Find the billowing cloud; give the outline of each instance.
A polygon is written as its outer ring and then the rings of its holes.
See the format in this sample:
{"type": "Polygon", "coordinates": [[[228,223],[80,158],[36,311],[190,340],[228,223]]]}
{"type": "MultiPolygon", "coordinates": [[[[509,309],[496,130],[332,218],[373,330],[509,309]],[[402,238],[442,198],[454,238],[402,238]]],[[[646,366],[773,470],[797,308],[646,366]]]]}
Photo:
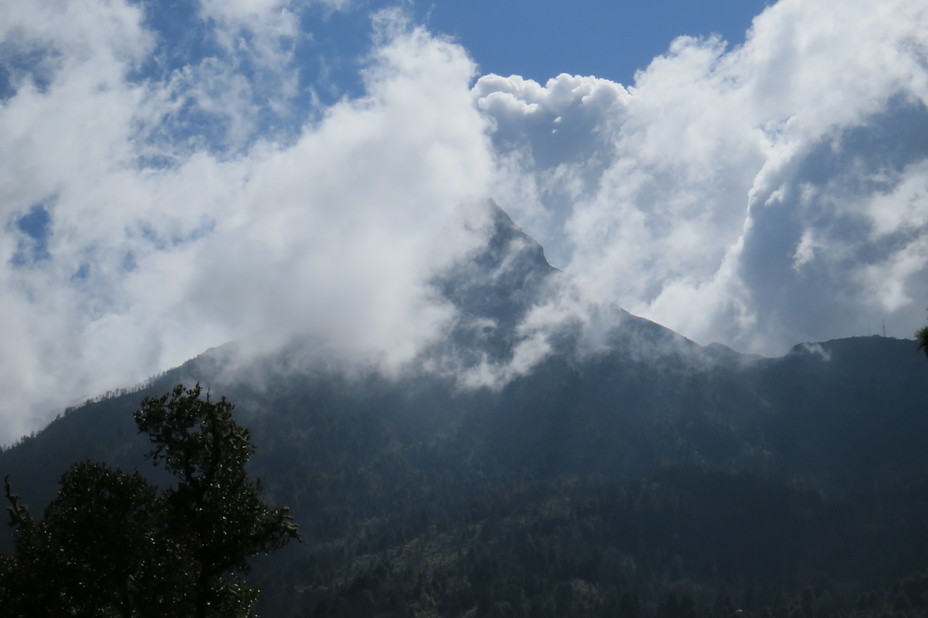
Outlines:
{"type": "MultiPolygon", "coordinates": [[[[250,93],[231,97],[243,79],[238,57],[219,56],[163,72],[138,73],[158,47],[145,28],[142,12],[117,2],[84,1],[79,8],[94,16],[51,26],[44,12],[22,10],[3,46],[4,58],[40,55],[49,59],[12,75],[11,92],[0,106],[0,217],[4,222],[0,232],[0,338],[5,342],[0,364],[2,439],[10,440],[77,398],[134,383],[218,344],[243,337],[278,342],[300,333],[337,342],[332,354],[346,354],[388,369],[398,366],[435,338],[453,314],[427,284],[436,271],[473,248],[479,240],[483,211],[465,208],[485,197],[492,164],[485,120],[473,106],[470,90],[476,68],[462,49],[405,23],[399,13],[383,13],[375,20],[378,33],[364,73],[366,96],[340,101],[281,141],[232,135],[254,118],[250,93]],[[224,103],[215,113],[203,105],[204,74],[210,61],[218,66],[210,75],[224,103]]],[[[233,7],[277,10],[282,3],[237,3],[233,7]]],[[[258,48],[249,53],[256,63],[264,57],[258,48]]]]}
{"type": "Polygon", "coordinates": [[[542,85],[516,76],[477,75],[462,46],[408,23],[398,10],[376,13],[356,96],[334,96],[328,107],[312,96],[317,85],[332,86],[320,63],[305,63],[315,33],[305,31],[307,11],[351,11],[349,0],[188,0],[178,3],[136,3],[125,0],[51,0],[10,4],[0,22],[0,381],[0,442],[13,439],[79,398],[134,383],[230,339],[279,343],[299,334],[330,342],[326,353],[396,371],[449,330],[456,312],[428,282],[483,241],[485,212],[468,206],[492,198],[541,243],[566,282],[519,325],[512,357],[459,366],[462,385],[498,385],[529,370],[552,349],[551,330],[570,323],[590,349],[602,345],[626,308],[704,343],[717,340],[744,351],[778,353],[800,341],[864,333],[885,319],[890,334],[909,335],[923,320],[928,288],[928,6],[909,0],[849,0],[837,11],[824,0],[782,0],[757,17],[743,45],[732,47],[717,39],[679,38],[627,86],[594,77],[559,75],[542,85]]]}
{"type": "Polygon", "coordinates": [[[494,143],[499,159],[495,198],[541,240],[556,263],[574,275],[575,292],[588,305],[610,301],[669,326],[701,342],[721,341],[742,350],[775,354],[800,341],[862,334],[885,318],[891,334],[908,337],[923,320],[928,294],[928,257],[926,253],[928,169],[928,9],[920,2],[849,2],[837,13],[825,2],[783,0],[756,18],[744,44],[733,48],[718,39],[679,38],[627,88],[595,77],[559,76],[542,85],[516,77],[484,76],[474,86],[476,105],[494,121],[494,143]]]}

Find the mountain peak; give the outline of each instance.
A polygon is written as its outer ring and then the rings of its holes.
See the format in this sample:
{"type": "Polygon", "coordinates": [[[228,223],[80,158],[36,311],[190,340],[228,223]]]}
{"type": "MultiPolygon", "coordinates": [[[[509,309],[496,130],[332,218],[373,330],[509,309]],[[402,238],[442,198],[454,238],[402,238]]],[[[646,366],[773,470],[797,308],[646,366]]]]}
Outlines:
{"type": "Polygon", "coordinates": [[[468,327],[474,323],[493,324],[494,328],[514,328],[533,304],[541,300],[543,290],[550,277],[559,272],[547,262],[542,246],[517,226],[506,212],[493,202],[488,202],[489,214],[486,233],[487,241],[477,250],[436,278],[434,282],[443,297],[456,307],[461,316],[461,326],[468,327]]]}

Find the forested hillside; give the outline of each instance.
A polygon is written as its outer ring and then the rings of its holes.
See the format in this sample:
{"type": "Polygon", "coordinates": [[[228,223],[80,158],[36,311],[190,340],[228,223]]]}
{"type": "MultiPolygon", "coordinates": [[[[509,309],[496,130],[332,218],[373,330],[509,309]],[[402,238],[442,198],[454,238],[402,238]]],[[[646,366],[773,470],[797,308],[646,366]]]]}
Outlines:
{"type": "MultiPolygon", "coordinates": [[[[462,389],[452,376],[415,372],[391,377],[306,361],[315,346],[306,340],[242,364],[233,345],[219,348],[164,374],[143,389],[101,399],[64,413],[43,431],[0,453],[0,468],[35,512],[54,496],[58,476],[73,462],[87,458],[150,474],[142,456],[148,447],[131,420],[142,398],[197,381],[236,404],[236,421],[249,428],[257,450],[249,471],[264,481],[264,498],[272,505],[288,505],[305,540],[256,563],[251,579],[263,589],[261,609],[266,616],[611,616],[679,618],[741,615],[783,618],[916,616],[928,613],[928,396],[924,387],[928,362],[913,341],[865,336],[797,347],[782,358],[747,357],[719,346],[701,347],[653,323],[626,314],[607,349],[584,355],[572,354],[568,332],[563,350],[500,389],[462,389]]],[[[553,273],[536,244],[528,242],[504,219],[489,250],[444,282],[446,295],[476,318],[492,314],[513,328],[553,273]],[[520,259],[507,261],[507,277],[480,277],[487,268],[499,269],[514,238],[524,244],[520,259]]],[[[482,342],[500,359],[512,352],[510,337],[504,327],[482,342]]],[[[448,346],[476,346],[471,328],[449,334],[448,346]]]]}

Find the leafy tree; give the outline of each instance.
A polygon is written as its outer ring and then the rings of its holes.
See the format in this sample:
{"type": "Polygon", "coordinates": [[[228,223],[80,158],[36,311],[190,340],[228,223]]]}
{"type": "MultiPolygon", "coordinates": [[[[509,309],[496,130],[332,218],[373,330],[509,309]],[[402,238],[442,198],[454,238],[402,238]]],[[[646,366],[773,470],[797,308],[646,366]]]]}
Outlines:
{"type": "Polygon", "coordinates": [[[928,325],[919,329],[916,333],[916,338],[918,342],[918,348],[928,355],[928,325]]]}
{"type": "Polygon", "coordinates": [[[181,480],[178,485],[163,492],[168,537],[178,545],[189,559],[194,615],[200,618],[221,609],[218,615],[229,616],[251,606],[257,593],[238,578],[230,578],[225,574],[246,571],[250,556],[275,550],[299,535],[287,509],[270,509],[260,498],[260,482],[249,479],[244,467],[255,451],[247,431],[232,420],[233,405],[223,397],[217,402],[201,399],[201,387],[197,385],[191,390],[178,385],[171,393],[155,399],[145,399],[135,417],[140,431],[148,434],[154,446],[149,456],[181,480]]]}
{"type": "Polygon", "coordinates": [[[187,389],[181,385],[162,397],[145,399],[134,417],[140,432],[147,433],[154,447],[147,456],[177,477],[177,483],[165,489],[158,489],[141,476],[112,469],[101,463],[79,462],[62,476],[59,494],[46,509],[42,520],[33,519],[7,482],[5,486],[11,525],[16,527],[16,554],[0,556],[0,615],[7,616],[221,616],[248,616],[259,592],[241,579],[252,555],[277,549],[299,535],[286,508],[273,509],[260,500],[260,483],[249,478],[245,466],[254,452],[248,432],[232,420],[233,405],[224,398],[215,403],[204,397],[200,385],[187,389]]]}
{"type": "Polygon", "coordinates": [[[158,554],[154,532],[158,526],[156,491],[148,482],[137,474],[127,474],[98,463],[84,462],[76,464],[62,476],[60,493],[46,510],[44,520],[32,520],[7,481],[6,486],[11,522],[18,527],[16,554],[8,558],[0,587],[0,614],[8,616],[133,616],[132,607],[139,604],[145,594],[139,587],[157,578],[158,554]]]}

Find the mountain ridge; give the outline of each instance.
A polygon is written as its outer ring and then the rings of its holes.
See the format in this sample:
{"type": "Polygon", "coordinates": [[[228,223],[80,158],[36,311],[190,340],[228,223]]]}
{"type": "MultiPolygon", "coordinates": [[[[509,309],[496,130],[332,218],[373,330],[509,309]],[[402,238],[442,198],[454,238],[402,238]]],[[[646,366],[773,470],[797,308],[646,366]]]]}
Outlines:
{"type": "MultiPolygon", "coordinates": [[[[807,618],[847,612],[866,593],[874,617],[894,613],[893,581],[911,580],[928,567],[928,530],[920,515],[928,511],[928,457],[920,438],[928,433],[928,394],[921,389],[928,366],[912,341],[873,336],[797,345],[780,358],[745,355],[718,344],[701,346],[670,330],[617,309],[618,320],[600,349],[582,350],[576,330],[561,330],[559,344],[530,371],[493,388],[463,388],[453,374],[416,367],[394,374],[322,362],[314,340],[295,340],[283,349],[240,359],[237,343],[214,348],[155,378],[146,387],[71,409],[35,435],[0,453],[0,469],[34,508],[54,496],[57,476],[75,461],[90,458],[164,479],[143,468],[145,444],[130,415],[141,399],[196,380],[234,402],[258,449],[250,469],[263,480],[270,502],[289,505],[309,542],[257,563],[255,576],[265,589],[264,611],[274,616],[471,615],[728,617],[738,606],[765,618],[802,611],[806,586],[832,595],[807,618]]],[[[543,251],[499,210],[486,245],[435,283],[460,315],[430,356],[507,361],[519,339],[518,325],[559,274],[544,258],[543,251]]],[[[909,606],[928,607],[913,591],[909,606]]]]}

